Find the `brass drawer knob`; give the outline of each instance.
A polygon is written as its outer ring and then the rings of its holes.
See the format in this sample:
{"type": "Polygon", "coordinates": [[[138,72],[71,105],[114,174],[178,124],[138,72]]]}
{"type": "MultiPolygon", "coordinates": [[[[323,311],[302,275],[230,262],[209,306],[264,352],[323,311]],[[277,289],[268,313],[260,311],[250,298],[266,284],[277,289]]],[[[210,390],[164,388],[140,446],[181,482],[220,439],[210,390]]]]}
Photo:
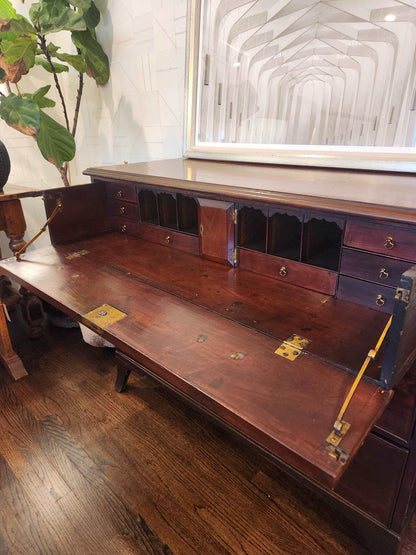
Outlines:
{"type": "Polygon", "coordinates": [[[118,190],[116,194],[117,199],[118,198],[122,198],[123,194],[123,191],[122,190],[118,190]]]}
{"type": "Polygon", "coordinates": [[[127,227],[124,223],[121,227],[121,231],[122,233],[126,233],[127,229],[127,227]]]}
{"type": "Polygon", "coordinates": [[[169,235],[165,237],[165,243],[169,244],[171,239],[171,238],[169,235]]]}
{"type": "Polygon", "coordinates": [[[376,300],[376,304],[379,306],[384,306],[386,301],[385,300],[382,295],[378,294],[376,300]]]}
{"type": "Polygon", "coordinates": [[[392,237],[388,236],[390,237],[387,237],[384,243],[384,247],[387,249],[392,249],[395,245],[395,243],[392,237]]]}
{"type": "Polygon", "coordinates": [[[282,266],[279,271],[280,276],[282,276],[282,277],[286,276],[288,272],[286,267],[284,266],[282,266]]]}
{"type": "Polygon", "coordinates": [[[389,270],[385,268],[381,268],[379,274],[379,278],[382,280],[384,280],[388,278],[389,276],[389,270]]]}
{"type": "Polygon", "coordinates": [[[125,214],[126,209],[125,206],[121,206],[123,207],[120,207],[120,211],[118,212],[122,215],[125,214]]]}

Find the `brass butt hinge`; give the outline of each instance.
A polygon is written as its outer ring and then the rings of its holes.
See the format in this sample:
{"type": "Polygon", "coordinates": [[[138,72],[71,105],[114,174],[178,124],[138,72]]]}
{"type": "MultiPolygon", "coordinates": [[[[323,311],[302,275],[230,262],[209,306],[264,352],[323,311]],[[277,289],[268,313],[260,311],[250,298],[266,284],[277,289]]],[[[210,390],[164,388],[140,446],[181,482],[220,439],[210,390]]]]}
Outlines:
{"type": "Polygon", "coordinates": [[[294,334],[287,339],[275,350],[275,354],[277,354],[288,360],[293,361],[302,353],[303,349],[307,347],[311,341],[303,337],[296,334],[294,334]]]}
{"type": "Polygon", "coordinates": [[[346,397],[334,423],[331,431],[326,440],[324,448],[330,456],[338,460],[342,463],[345,463],[348,457],[348,453],[339,446],[341,442],[347,433],[351,426],[351,424],[344,420],[345,413],[354,394],[363,376],[368,365],[376,356],[385,338],[392,321],[392,317],[391,315],[374,349],[370,350],[346,397]]]}
{"type": "Polygon", "coordinates": [[[404,302],[405,304],[409,304],[410,300],[410,290],[405,289],[401,288],[397,288],[396,290],[395,297],[396,300],[404,302]]]}
{"type": "Polygon", "coordinates": [[[235,266],[236,266],[238,261],[237,252],[237,248],[234,248],[232,255],[232,261],[234,265],[235,266]]]}
{"type": "Polygon", "coordinates": [[[238,209],[234,209],[233,214],[233,222],[236,226],[238,219],[238,209]]]}
{"type": "Polygon", "coordinates": [[[44,232],[45,232],[47,227],[50,223],[56,216],[59,213],[63,211],[63,205],[62,200],[59,196],[56,200],[56,205],[53,211],[50,216],[47,220],[44,225],[36,235],[18,251],[15,254],[17,260],[19,260],[21,255],[25,252],[30,245],[44,232]]]}

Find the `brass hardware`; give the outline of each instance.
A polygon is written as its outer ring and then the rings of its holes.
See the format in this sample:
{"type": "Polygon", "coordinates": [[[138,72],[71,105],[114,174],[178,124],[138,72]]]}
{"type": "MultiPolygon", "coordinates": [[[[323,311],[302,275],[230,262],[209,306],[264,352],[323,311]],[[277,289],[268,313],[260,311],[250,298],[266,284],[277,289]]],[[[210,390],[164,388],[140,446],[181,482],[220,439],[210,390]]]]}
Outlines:
{"type": "Polygon", "coordinates": [[[343,449],[337,445],[327,444],[325,448],[326,452],[333,458],[340,462],[341,464],[345,464],[349,457],[349,453],[348,453],[343,449]]]}
{"type": "Polygon", "coordinates": [[[241,352],[233,352],[229,354],[229,358],[230,358],[234,360],[240,360],[244,358],[245,356],[245,354],[241,352]]]}
{"type": "Polygon", "coordinates": [[[117,191],[116,196],[118,198],[122,198],[123,194],[123,192],[124,191],[121,190],[117,191]]]}
{"type": "Polygon", "coordinates": [[[122,215],[123,213],[124,215],[126,210],[125,206],[121,206],[123,207],[120,207],[120,211],[118,212],[122,215]]]}
{"type": "Polygon", "coordinates": [[[384,280],[388,278],[389,276],[389,270],[388,270],[385,268],[381,268],[379,274],[379,278],[382,280],[384,280]]]}
{"type": "Polygon", "coordinates": [[[203,237],[204,232],[204,228],[202,222],[200,225],[200,236],[203,237]]]}
{"type": "Polygon", "coordinates": [[[235,247],[232,254],[232,259],[234,266],[237,266],[238,259],[237,254],[237,250],[235,247]]]}
{"type": "Polygon", "coordinates": [[[292,361],[296,359],[308,345],[311,341],[299,335],[294,334],[286,340],[275,350],[275,354],[277,354],[288,360],[292,361]]]}
{"type": "Polygon", "coordinates": [[[18,251],[14,254],[19,261],[21,255],[25,252],[30,245],[44,232],[45,232],[47,227],[50,223],[56,216],[59,213],[63,211],[63,205],[62,200],[59,196],[56,200],[56,205],[51,215],[47,220],[44,225],[36,235],[18,251]]]}
{"type": "Polygon", "coordinates": [[[106,328],[127,316],[127,314],[119,310],[112,306],[107,304],[104,304],[89,312],[83,316],[83,319],[101,328],[106,328]]]}
{"type": "Polygon", "coordinates": [[[233,214],[233,222],[236,226],[238,219],[238,209],[234,209],[233,214]]]}
{"type": "Polygon", "coordinates": [[[326,448],[329,454],[343,462],[339,455],[339,451],[338,446],[350,428],[350,424],[343,419],[350,402],[366,370],[368,365],[376,356],[383,342],[390,327],[393,318],[391,315],[383,331],[380,336],[375,348],[370,350],[345,399],[332,428],[331,432],[326,439],[326,448]],[[330,448],[334,447],[334,446],[338,448],[335,450],[330,448]]]}
{"type": "Polygon", "coordinates": [[[390,237],[387,237],[384,243],[384,247],[387,249],[392,249],[395,245],[395,243],[392,237],[388,236],[390,237]]]}
{"type": "Polygon", "coordinates": [[[199,336],[198,334],[197,341],[199,343],[203,343],[207,341],[208,337],[206,335],[202,334],[200,334],[199,336]]]}
{"type": "Polygon", "coordinates": [[[125,224],[124,223],[121,227],[121,231],[122,233],[126,233],[127,229],[127,225],[125,224]]]}
{"type": "Polygon", "coordinates": [[[171,238],[169,235],[165,237],[165,243],[168,244],[170,243],[171,238]]]}
{"type": "Polygon", "coordinates": [[[397,288],[396,291],[395,298],[396,300],[404,302],[406,304],[408,304],[410,301],[410,290],[408,290],[401,288],[397,288]]]}
{"type": "Polygon", "coordinates": [[[381,294],[380,294],[378,295],[377,296],[376,301],[375,301],[378,306],[384,306],[386,301],[385,300],[381,294]]]}
{"type": "Polygon", "coordinates": [[[85,250],[78,251],[71,253],[64,257],[68,260],[71,260],[89,254],[89,251],[84,249],[85,250]]]}
{"type": "Polygon", "coordinates": [[[287,268],[284,266],[282,266],[279,271],[279,275],[283,277],[287,275],[288,273],[287,268]]]}

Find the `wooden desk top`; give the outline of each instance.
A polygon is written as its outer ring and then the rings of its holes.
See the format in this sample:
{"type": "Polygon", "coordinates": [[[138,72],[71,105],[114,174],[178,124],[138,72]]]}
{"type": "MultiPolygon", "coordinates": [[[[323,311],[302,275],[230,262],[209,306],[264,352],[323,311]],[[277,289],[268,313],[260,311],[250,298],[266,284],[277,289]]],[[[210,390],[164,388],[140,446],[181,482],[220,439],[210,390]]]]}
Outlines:
{"type": "Polygon", "coordinates": [[[228,199],[236,199],[243,198],[262,203],[283,203],[294,207],[299,206],[355,215],[391,219],[406,222],[416,223],[416,175],[387,172],[375,172],[281,166],[185,159],[170,159],[164,160],[85,169],[84,174],[96,178],[115,179],[171,187],[179,192],[184,191],[201,196],[228,199]]]}
{"type": "Polygon", "coordinates": [[[0,191],[0,203],[3,202],[23,198],[40,196],[44,193],[44,189],[39,189],[17,185],[10,183],[6,183],[2,191],[0,191]]]}

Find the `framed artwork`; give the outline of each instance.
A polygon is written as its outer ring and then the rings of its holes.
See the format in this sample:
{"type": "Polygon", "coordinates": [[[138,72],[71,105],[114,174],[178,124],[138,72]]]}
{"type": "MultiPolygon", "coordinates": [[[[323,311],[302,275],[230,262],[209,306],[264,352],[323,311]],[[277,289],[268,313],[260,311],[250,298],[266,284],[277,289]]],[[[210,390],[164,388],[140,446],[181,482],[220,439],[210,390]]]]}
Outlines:
{"type": "Polygon", "coordinates": [[[184,155],[188,157],[300,165],[412,172],[416,171],[416,2],[412,0],[188,0],[187,98],[184,155]]]}

